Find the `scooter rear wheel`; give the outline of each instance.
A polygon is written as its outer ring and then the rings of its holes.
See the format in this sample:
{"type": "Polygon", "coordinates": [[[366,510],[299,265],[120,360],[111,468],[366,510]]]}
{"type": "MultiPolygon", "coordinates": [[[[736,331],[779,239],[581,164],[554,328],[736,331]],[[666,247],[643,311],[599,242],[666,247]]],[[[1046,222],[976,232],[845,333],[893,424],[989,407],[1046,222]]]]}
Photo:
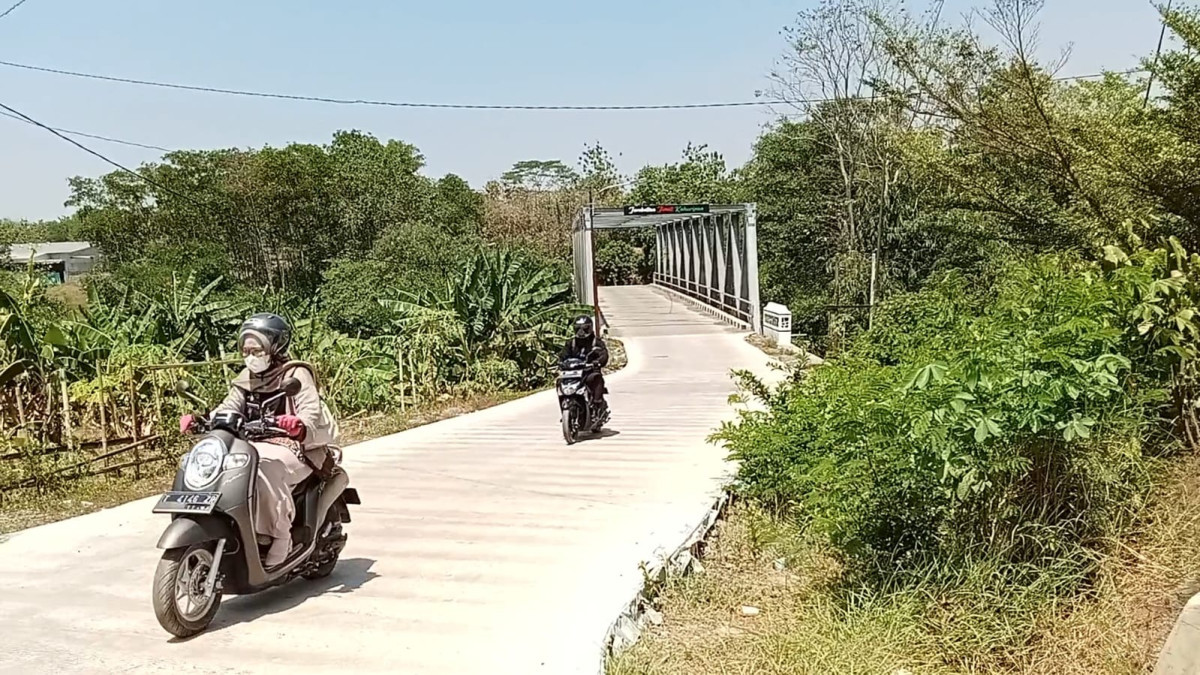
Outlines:
{"type": "Polygon", "coordinates": [[[207,594],[203,590],[214,560],[214,541],[185,547],[179,547],[165,551],[158,564],[154,578],[152,600],[156,618],[166,631],[179,638],[190,637],[206,630],[221,605],[222,593],[217,587],[207,594]]]}
{"type": "MultiPolygon", "coordinates": [[[[322,579],[331,575],[337,565],[340,554],[340,548],[332,556],[310,571],[302,573],[303,578],[310,581],[322,579]]],[[[341,521],[335,506],[331,507],[326,517],[326,521],[322,526],[323,531],[327,525],[332,524],[336,531],[335,536],[342,536],[341,529],[341,521]]]]}

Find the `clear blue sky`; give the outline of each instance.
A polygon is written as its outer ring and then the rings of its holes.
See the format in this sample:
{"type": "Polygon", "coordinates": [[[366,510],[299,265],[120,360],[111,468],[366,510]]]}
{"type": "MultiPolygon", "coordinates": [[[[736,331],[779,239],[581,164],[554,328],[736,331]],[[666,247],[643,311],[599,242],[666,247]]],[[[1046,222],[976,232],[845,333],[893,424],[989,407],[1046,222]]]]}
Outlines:
{"type": "MultiPolygon", "coordinates": [[[[612,0],[582,3],[569,0],[425,0],[206,0],[30,0],[0,22],[0,59],[66,69],[193,84],[341,97],[464,103],[601,104],[677,103],[752,99],[785,46],[780,30],[816,0],[612,0]]],[[[572,164],[586,142],[601,141],[629,174],[643,164],[674,161],[688,141],[709,143],[733,165],[743,163],[769,114],[761,109],[630,112],[500,112],[387,109],[251,99],[89,81],[0,67],[0,101],[53,126],[176,148],[254,147],[298,141],[324,143],[336,129],[356,128],[416,144],[425,155],[430,176],[454,171],[478,187],[521,159],[562,159],[572,164]]],[[[1043,17],[1043,40],[1049,53],[1074,45],[1066,75],[1127,68],[1152,51],[1157,38],[1157,14],[1147,0],[1048,0],[1043,17]]],[[[0,117],[0,216],[35,219],[63,215],[69,175],[105,173],[110,167],[39,129],[0,117]]],[[[155,152],[81,139],[116,160],[133,165],[155,158],[155,152]]],[[[949,0],[946,12],[955,19],[981,0],[949,0]]],[[[0,0],[0,12],[14,1],[0,0]]]]}

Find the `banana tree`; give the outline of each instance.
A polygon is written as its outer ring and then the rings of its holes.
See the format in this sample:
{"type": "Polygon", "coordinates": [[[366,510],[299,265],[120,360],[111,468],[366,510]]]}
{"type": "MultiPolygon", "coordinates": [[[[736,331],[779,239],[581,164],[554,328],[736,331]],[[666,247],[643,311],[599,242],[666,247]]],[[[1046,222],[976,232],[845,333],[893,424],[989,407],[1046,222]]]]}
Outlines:
{"type": "Polygon", "coordinates": [[[457,329],[445,335],[451,337],[466,366],[485,360],[495,359],[515,362],[529,384],[543,379],[565,334],[571,313],[585,311],[572,302],[570,285],[551,267],[510,250],[486,248],[477,254],[456,277],[449,278],[442,287],[417,295],[405,294],[402,301],[383,301],[385,306],[397,313],[397,324],[405,334],[418,334],[433,324],[453,324],[457,329]]]}

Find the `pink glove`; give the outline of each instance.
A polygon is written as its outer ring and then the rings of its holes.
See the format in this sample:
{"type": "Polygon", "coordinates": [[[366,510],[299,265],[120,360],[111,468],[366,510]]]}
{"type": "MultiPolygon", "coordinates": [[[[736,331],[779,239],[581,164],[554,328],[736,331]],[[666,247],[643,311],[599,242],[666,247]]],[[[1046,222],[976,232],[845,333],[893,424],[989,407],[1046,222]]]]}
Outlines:
{"type": "Polygon", "coordinates": [[[287,433],[292,438],[299,440],[305,436],[306,432],[304,424],[298,417],[290,415],[283,415],[275,418],[275,425],[287,433]]]}
{"type": "Polygon", "coordinates": [[[190,434],[195,426],[195,416],[191,414],[181,416],[179,424],[181,434],[190,434]]]}

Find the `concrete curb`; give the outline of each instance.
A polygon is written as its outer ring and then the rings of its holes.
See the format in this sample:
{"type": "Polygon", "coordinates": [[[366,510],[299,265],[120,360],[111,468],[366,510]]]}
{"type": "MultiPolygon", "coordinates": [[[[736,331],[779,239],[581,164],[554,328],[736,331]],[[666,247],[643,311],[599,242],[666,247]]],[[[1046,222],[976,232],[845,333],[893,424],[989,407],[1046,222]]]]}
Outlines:
{"type": "Polygon", "coordinates": [[[688,536],[669,556],[642,564],[643,581],[640,590],[622,609],[605,634],[597,670],[598,675],[605,675],[608,661],[633,645],[639,639],[647,624],[661,625],[662,615],[650,605],[661,591],[670,577],[704,571],[700,560],[708,538],[716,524],[722,519],[732,499],[731,493],[724,489],[688,536]]]}
{"type": "Polygon", "coordinates": [[[1160,653],[1153,675],[1194,675],[1200,672],[1200,593],[1190,599],[1181,612],[1160,653]]]}

